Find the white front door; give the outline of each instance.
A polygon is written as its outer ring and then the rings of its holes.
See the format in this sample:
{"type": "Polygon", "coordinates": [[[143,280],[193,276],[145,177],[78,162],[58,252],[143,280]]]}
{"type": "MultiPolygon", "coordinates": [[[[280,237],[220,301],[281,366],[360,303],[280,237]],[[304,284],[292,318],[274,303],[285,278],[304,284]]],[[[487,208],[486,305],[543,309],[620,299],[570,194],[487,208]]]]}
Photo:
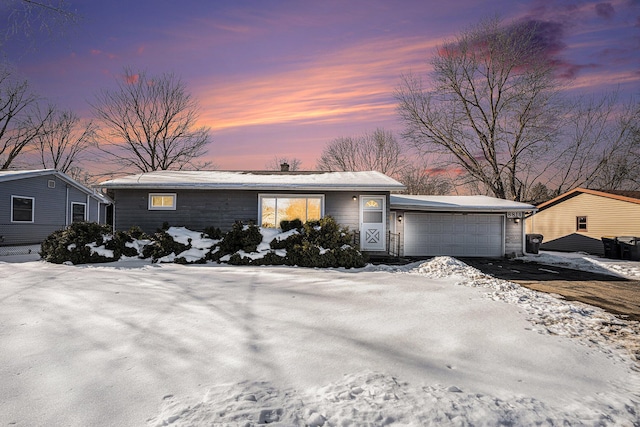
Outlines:
{"type": "Polygon", "coordinates": [[[364,251],[382,251],[386,250],[386,198],[383,196],[360,196],[360,249],[364,251]]]}

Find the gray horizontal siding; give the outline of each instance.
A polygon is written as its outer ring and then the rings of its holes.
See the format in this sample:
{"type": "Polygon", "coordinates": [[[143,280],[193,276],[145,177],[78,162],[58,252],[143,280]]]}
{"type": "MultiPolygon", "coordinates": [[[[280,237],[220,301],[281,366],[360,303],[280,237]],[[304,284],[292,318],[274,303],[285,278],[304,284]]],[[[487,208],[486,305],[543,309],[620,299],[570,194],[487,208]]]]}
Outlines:
{"type": "MultiPolygon", "coordinates": [[[[231,191],[225,190],[198,190],[160,191],[164,193],[177,193],[176,210],[148,210],[149,193],[157,192],[150,190],[118,189],[113,192],[115,203],[115,227],[119,230],[127,230],[133,226],[138,226],[148,233],[153,233],[166,222],[172,226],[184,226],[194,230],[202,230],[207,227],[217,227],[224,231],[230,229],[233,223],[239,220],[245,222],[252,221],[258,223],[258,194],[287,194],[281,191],[264,191],[242,190],[231,191]]],[[[357,196],[361,193],[343,192],[306,192],[294,193],[290,194],[325,194],[325,215],[333,217],[340,224],[354,230],[358,230],[359,218],[358,201],[353,201],[353,196],[357,196]]]]}
{"type": "Polygon", "coordinates": [[[105,206],[92,197],[88,197],[87,193],[65,182],[53,174],[7,181],[0,183],[0,245],[6,246],[31,244],[40,243],[53,232],[66,226],[71,217],[71,207],[73,202],[87,204],[87,220],[104,223],[105,215],[98,216],[99,209],[105,212],[105,206]],[[11,223],[11,196],[12,196],[34,197],[34,223],[11,223]],[[49,188],[48,183],[52,179],[55,183],[54,188],[49,188]]]}
{"type": "Polygon", "coordinates": [[[4,182],[0,183],[0,236],[4,236],[1,245],[15,245],[39,243],[45,239],[51,233],[65,226],[65,215],[66,183],[53,175],[47,175],[4,182]],[[11,223],[11,195],[30,197],[34,197],[34,223],[11,223]],[[55,180],[55,188],[48,188],[48,180],[55,180]]]}

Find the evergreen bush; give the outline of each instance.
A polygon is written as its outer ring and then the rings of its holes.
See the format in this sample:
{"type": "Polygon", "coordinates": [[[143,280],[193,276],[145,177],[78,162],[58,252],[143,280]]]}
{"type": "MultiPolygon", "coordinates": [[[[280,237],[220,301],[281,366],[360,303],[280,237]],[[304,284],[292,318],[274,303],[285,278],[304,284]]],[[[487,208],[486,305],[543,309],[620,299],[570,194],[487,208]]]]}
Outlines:
{"type": "Polygon", "coordinates": [[[153,262],[157,262],[158,259],[173,254],[177,255],[190,248],[192,246],[180,243],[173,240],[172,236],[168,234],[165,230],[160,230],[152,235],[152,243],[144,247],[143,252],[143,258],[151,258],[153,262]]]}
{"type": "Polygon", "coordinates": [[[124,243],[113,238],[111,226],[90,222],[75,222],[68,227],[54,232],[45,239],[41,245],[41,250],[39,253],[42,259],[46,261],[59,264],[69,261],[75,264],[108,262],[116,260],[121,256],[124,248],[124,243]],[[105,245],[106,249],[114,250],[113,257],[108,257],[98,254],[86,245],[94,243],[98,246],[105,245]],[[110,247],[106,247],[105,242],[109,244],[110,247]]]}
{"type": "Polygon", "coordinates": [[[241,250],[248,252],[254,252],[257,250],[257,246],[262,242],[262,235],[259,229],[255,224],[251,223],[245,226],[241,221],[236,221],[233,225],[231,230],[224,235],[218,245],[219,251],[215,255],[219,258],[227,254],[233,254],[241,250]]]}

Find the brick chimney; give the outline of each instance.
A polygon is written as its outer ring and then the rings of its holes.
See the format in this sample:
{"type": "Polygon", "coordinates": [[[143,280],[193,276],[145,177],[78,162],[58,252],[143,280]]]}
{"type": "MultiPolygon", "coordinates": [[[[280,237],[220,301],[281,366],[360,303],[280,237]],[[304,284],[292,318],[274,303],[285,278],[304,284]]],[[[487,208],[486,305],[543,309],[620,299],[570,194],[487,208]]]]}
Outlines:
{"type": "Polygon", "coordinates": [[[280,167],[281,167],[280,171],[283,172],[289,172],[290,168],[290,165],[288,163],[284,162],[285,163],[281,163],[280,167]]]}

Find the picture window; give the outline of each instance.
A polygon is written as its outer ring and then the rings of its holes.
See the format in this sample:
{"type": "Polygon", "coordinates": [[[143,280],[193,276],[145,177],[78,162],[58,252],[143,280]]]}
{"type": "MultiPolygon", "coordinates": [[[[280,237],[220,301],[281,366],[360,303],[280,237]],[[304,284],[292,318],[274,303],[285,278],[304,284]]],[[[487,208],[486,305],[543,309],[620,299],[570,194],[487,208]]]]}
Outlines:
{"type": "Polygon", "coordinates": [[[259,199],[259,211],[260,226],[268,228],[278,228],[283,220],[288,220],[299,219],[304,223],[308,221],[317,220],[323,217],[324,207],[324,195],[301,195],[297,196],[261,195],[259,199]]]}

